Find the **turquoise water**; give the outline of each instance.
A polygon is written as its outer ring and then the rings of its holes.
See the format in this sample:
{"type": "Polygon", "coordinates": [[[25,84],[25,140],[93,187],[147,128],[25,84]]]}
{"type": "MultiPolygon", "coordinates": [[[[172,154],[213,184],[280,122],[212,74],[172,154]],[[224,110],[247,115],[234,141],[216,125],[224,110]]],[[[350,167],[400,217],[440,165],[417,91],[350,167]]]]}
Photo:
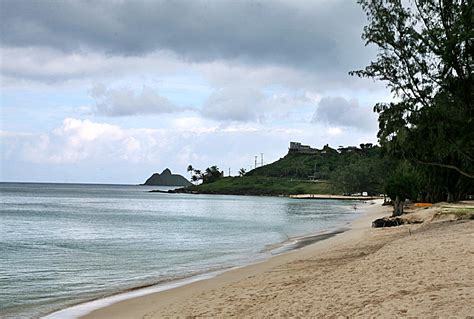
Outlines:
{"type": "Polygon", "coordinates": [[[269,257],[271,253],[268,247],[295,237],[341,228],[356,217],[350,202],[305,200],[272,197],[261,197],[149,193],[150,187],[121,185],[49,184],[0,183],[1,200],[0,217],[0,317],[13,318],[37,317],[74,304],[120,292],[132,288],[233,266],[241,265],[269,257]]]}

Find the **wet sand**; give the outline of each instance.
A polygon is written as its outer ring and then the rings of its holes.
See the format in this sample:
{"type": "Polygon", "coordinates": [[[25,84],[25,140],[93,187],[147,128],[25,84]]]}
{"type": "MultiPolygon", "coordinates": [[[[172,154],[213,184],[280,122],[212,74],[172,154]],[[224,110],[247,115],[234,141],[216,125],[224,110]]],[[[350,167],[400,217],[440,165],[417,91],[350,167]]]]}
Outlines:
{"type": "MultiPolygon", "coordinates": [[[[265,262],[225,272],[215,277],[173,289],[123,301],[92,312],[84,318],[129,318],[258,317],[337,317],[341,316],[382,317],[472,316],[474,312],[470,302],[474,295],[474,272],[472,266],[474,259],[474,247],[473,220],[454,221],[450,218],[439,218],[435,221],[381,229],[370,228],[372,220],[390,214],[390,208],[372,204],[362,217],[354,222],[350,230],[327,239],[288,253],[274,257],[265,262]]],[[[414,213],[413,218],[432,220],[436,207],[414,213]]]]}

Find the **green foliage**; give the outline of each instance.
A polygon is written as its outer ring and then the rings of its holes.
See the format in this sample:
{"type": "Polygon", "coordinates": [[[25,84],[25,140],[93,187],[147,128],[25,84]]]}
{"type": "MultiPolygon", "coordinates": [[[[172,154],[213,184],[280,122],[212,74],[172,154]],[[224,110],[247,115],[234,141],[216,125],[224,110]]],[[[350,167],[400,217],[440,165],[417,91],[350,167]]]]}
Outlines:
{"type": "Polygon", "coordinates": [[[260,167],[246,173],[242,171],[239,178],[219,178],[214,182],[206,182],[201,185],[189,188],[189,190],[204,193],[244,194],[255,195],[284,195],[309,193],[318,194],[323,194],[349,192],[368,192],[372,194],[378,194],[383,192],[383,181],[388,168],[387,161],[380,156],[380,148],[371,144],[363,144],[362,148],[352,147],[342,148],[337,151],[326,146],[322,151],[316,154],[309,154],[291,153],[271,164],[260,167]]]}
{"type": "Polygon", "coordinates": [[[375,78],[386,82],[391,91],[401,98],[405,106],[412,110],[416,110],[422,107],[430,107],[434,98],[441,88],[449,92],[452,97],[458,97],[460,102],[467,104],[472,83],[472,15],[473,5],[472,1],[458,0],[416,0],[412,1],[392,0],[358,0],[366,13],[369,23],[364,29],[362,37],[368,44],[375,44],[379,49],[378,58],[363,70],[350,72],[359,76],[375,78]],[[463,94],[457,96],[460,87],[463,94]],[[460,79],[469,80],[459,84],[460,79]]]}
{"type": "Polygon", "coordinates": [[[206,168],[204,172],[200,171],[202,170],[197,170],[192,167],[192,164],[187,167],[188,172],[192,172],[194,173],[190,179],[194,182],[198,182],[200,179],[204,185],[206,183],[211,183],[223,177],[223,172],[219,170],[219,169],[216,165],[206,168]]]}
{"type": "Polygon", "coordinates": [[[420,181],[419,176],[415,169],[411,166],[409,162],[403,161],[399,165],[392,175],[388,178],[386,183],[385,190],[388,195],[394,202],[393,217],[403,214],[403,209],[405,200],[408,199],[416,200],[418,196],[420,188],[419,187],[419,183],[420,181]]]}
{"type": "Polygon", "coordinates": [[[372,194],[378,194],[383,192],[383,183],[388,166],[387,161],[380,156],[380,148],[369,143],[362,144],[362,148],[353,147],[341,148],[337,151],[328,147],[325,148],[325,153],[307,154],[290,153],[274,163],[258,168],[247,173],[247,176],[265,176],[295,178],[307,180],[310,175],[315,180],[325,180],[330,182],[334,192],[345,193],[361,192],[366,191],[372,194]]]}
{"type": "Polygon", "coordinates": [[[205,172],[202,176],[202,179],[203,183],[211,183],[223,177],[223,172],[219,170],[219,168],[215,165],[208,168],[206,168],[205,172]]]}
{"type": "Polygon", "coordinates": [[[344,166],[343,166],[336,170],[331,175],[331,180],[337,189],[344,193],[356,193],[365,191],[372,195],[376,195],[382,193],[386,174],[390,169],[390,164],[386,159],[378,158],[362,158],[352,163],[344,166]]]}
{"type": "Polygon", "coordinates": [[[426,198],[431,201],[462,198],[464,194],[474,190],[474,120],[472,67],[473,63],[472,22],[473,2],[462,0],[416,0],[408,2],[397,0],[360,0],[359,2],[366,13],[369,23],[364,29],[363,36],[367,44],[375,44],[379,49],[378,58],[363,70],[350,72],[350,74],[384,80],[399,101],[390,103],[377,103],[373,109],[379,113],[379,127],[378,138],[385,154],[393,159],[408,160],[414,165],[421,176],[421,185],[426,198]]]}
{"type": "Polygon", "coordinates": [[[369,158],[375,162],[380,159],[380,148],[376,146],[372,146],[362,149],[356,147],[346,148],[342,148],[338,151],[334,149],[327,147],[321,152],[313,154],[290,153],[285,156],[274,163],[257,168],[247,173],[246,176],[263,176],[282,177],[308,179],[309,175],[318,180],[327,180],[331,178],[331,173],[353,163],[365,158],[369,158]]]}
{"type": "Polygon", "coordinates": [[[331,189],[330,184],[323,182],[318,183],[314,182],[293,180],[285,178],[254,176],[245,176],[243,177],[227,177],[219,179],[211,183],[205,183],[188,187],[187,191],[209,194],[221,194],[244,195],[280,195],[303,194],[309,193],[326,194],[331,194],[331,189]]]}
{"type": "Polygon", "coordinates": [[[394,172],[387,180],[385,187],[386,194],[393,199],[397,198],[401,201],[405,201],[407,199],[416,200],[418,196],[420,190],[419,185],[419,178],[418,174],[414,168],[407,162],[402,162],[397,168],[394,172]]]}

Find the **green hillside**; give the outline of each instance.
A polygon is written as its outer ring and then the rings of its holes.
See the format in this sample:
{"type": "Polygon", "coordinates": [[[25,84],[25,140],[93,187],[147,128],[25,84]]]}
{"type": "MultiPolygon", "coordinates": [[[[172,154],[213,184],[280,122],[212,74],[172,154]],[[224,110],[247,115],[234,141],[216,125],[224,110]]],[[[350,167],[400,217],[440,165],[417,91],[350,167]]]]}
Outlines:
{"type": "Polygon", "coordinates": [[[360,147],[350,147],[333,149],[326,145],[322,150],[315,150],[310,154],[297,152],[288,154],[273,163],[252,170],[240,177],[233,177],[219,178],[214,181],[191,186],[177,191],[181,192],[190,192],[214,194],[265,195],[284,195],[312,193],[317,194],[335,194],[361,192],[367,192],[371,194],[377,194],[383,192],[383,180],[388,168],[386,162],[382,159],[379,147],[361,143],[360,147]]]}
{"type": "Polygon", "coordinates": [[[255,176],[244,176],[242,177],[228,177],[222,178],[214,182],[191,186],[186,188],[186,192],[194,192],[206,194],[222,194],[245,195],[280,195],[303,194],[311,193],[320,194],[328,194],[332,193],[331,186],[328,182],[324,181],[320,182],[314,182],[299,180],[277,177],[255,176]]]}
{"type": "Polygon", "coordinates": [[[369,144],[363,144],[362,148],[356,147],[348,147],[337,150],[326,146],[316,154],[289,153],[275,162],[255,169],[247,173],[246,176],[259,176],[276,177],[299,178],[308,179],[310,176],[312,179],[325,180],[331,179],[331,175],[335,172],[349,165],[354,164],[363,159],[372,159],[375,165],[380,159],[380,148],[369,144]]]}

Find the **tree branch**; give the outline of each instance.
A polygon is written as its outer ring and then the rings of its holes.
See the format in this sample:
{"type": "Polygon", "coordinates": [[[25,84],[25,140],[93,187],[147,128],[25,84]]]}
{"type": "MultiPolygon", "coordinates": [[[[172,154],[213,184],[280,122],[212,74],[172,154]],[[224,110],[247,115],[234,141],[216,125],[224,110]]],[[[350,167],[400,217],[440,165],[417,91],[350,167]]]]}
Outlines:
{"type": "Polygon", "coordinates": [[[416,163],[426,165],[434,166],[452,169],[455,170],[462,175],[472,179],[474,179],[474,174],[471,174],[464,171],[453,165],[437,163],[430,162],[426,162],[415,159],[413,159],[416,163]]]}

